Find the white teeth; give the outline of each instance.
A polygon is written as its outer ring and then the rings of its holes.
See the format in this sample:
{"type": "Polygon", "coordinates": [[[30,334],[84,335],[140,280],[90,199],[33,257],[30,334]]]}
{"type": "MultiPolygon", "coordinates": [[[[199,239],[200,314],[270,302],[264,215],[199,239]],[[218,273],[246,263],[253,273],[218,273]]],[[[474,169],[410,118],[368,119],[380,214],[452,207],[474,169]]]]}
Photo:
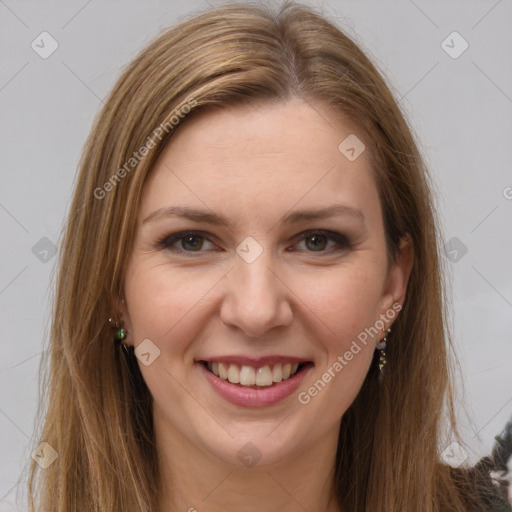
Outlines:
{"type": "Polygon", "coordinates": [[[257,369],[256,375],[256,385],[261,386],[268,386],[272,385],[273,381],[272,374],[270,370],[270,367],[268,365],[257,369]]]}
{"type": "Polygon", "coordinates": [[[280,382],[283,380],[282,373],[282,365],[283,364],[279,363],[275,365],[274,366],[272,376],[273,382],[280,382]]]}
{"type": "Polygon", "coordinates": [[[219,363],[218,369],[219,371],[219,377],[225,380],[227,379],[227,372],[223,363],[219,363]]]}
{"type": "Polygon", "coordinates": [[[287,364],[278,363],[272,366],[268,365],[257,368],[250,366],[224,363],[220,362],[207,362],[207,368],[215,375],[234,384],[239,384],[243,386],[255,386],[267,387],[280,382],[289,378],[297,372],[299,365],[298,363],[285,363],[287,364]]]}
{"type": "Polygon", "coordinates": [[[240,384],[244,385],[249,386],[255,385],[256,381],[256,373],[253,367],[243,365],[241,369],[239,374],[240,380],[240,384]]]}
{"type": "Polygon", "coordinates": [[[227,380],[232,383],[239,383],[241,378],[241,373],[236,365],[232,364],[230,364],[227,374],[227,380]]]}

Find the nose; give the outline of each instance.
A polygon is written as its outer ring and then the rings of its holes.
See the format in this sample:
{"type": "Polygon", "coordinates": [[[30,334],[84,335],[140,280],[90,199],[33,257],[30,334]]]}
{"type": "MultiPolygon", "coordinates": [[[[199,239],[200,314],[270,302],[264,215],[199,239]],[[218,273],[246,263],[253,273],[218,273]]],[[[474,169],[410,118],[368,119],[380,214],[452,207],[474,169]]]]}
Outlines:
{"type": "Polygon", "coordinates": [[[225,276],[225,298],[221,307],[220,316],[224,324],[241,329],[249,337],[261,337],[274,328],[287,326],[291,322],[293,315],[290,299],[293,294],[284,281],[283,276],[279,271],[278,266],[272,263],[269,250],[265,250],[255,261],[249,263],[237,255],[234,268],[225,276]]]}

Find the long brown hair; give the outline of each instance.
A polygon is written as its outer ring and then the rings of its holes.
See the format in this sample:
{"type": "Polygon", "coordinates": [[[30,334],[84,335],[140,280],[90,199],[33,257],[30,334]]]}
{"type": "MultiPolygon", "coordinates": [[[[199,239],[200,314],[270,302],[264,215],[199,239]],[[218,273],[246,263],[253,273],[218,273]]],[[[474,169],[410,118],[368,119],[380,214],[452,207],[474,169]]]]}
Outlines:
{"type": "Polygon", "coordinates": [[[408,233],[414,245],[414,262],[404,305],[388,339],[388,371],[380,386],[374,363],[355,402],[343,416],[340,429],[335,474],[338,500],[343,510],[361,512],[421,512],[478,510],[478,496],[471,484],[439,462],[443,405],[456,440],[449,352],[451,343],[439,237],[431,180],[411,132],[388,86],[362,50],[348,37],[309,7],[287,2],[275,14],[264,7],[247,3],[230,5],[200,13],[163,33],[141,52],[119,78],[97,118],[84,149],[72,203],[61,246],[48,361],[42,360],[42,419],[35,446],[46,441],[59,456],[46,470],[33,461],[30,468],[29,504],[32,511],[145,512],[157,510],[159,473],[152,421],[152,400],[132,353],[124,354],[112,341],[112,331],[107,320],[118,297],[122,294],[123,276],[136,231],[140,196],[147,176],[160,151],[173,134],[201,111],[263,101],[281,102],[292,96],[325,104],[365,132],[382,206],[389,261],[397,256],[402,238],[408,233]]]}

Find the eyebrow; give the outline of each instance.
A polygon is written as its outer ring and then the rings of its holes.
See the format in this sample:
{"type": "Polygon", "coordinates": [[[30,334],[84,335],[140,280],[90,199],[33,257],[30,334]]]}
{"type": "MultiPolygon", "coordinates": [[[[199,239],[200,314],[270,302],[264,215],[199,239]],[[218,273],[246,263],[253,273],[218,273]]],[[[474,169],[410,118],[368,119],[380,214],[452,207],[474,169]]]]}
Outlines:
{"type": "MultiPolygon", "coordinates": [[[[362,212],[358,209],[350,206],[337,204],[322,208],[316,209],[299,210],[289,213],[283,217],[281,221],[283,225],[290,225],[304,221],[319,220],[325,219],[336,216],[348,216],[365,223],[365,218],[362,212]]],[[[175,216],[185,218],[193,221],[205,223],[213,225],[223,225],[231,228],[229,221],[222,216],[212,212],[183,206],[173,206],[156,210],[148,215],[142,222],[142,224],[158,219],[166,217],[175,216]]]]}

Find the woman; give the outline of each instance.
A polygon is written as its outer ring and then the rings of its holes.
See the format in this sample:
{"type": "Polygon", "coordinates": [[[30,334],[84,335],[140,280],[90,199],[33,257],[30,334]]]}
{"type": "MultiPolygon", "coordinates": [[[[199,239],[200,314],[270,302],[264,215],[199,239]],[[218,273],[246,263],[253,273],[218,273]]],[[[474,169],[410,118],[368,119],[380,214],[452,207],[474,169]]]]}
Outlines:
{"type": "Polygon", "coordinates": [[[488,472],[456,471],[442,462],[441,454],[448,444],[441,432],[443,402],[448,404],[449,425],[457,441],[448,358],[450,345],[435,214],[428,175],[408,126],[381,76],[358,47],[337,28],[307,8],[290,2],[275,15],[262,8],[241,4],[211,10],[179,24],[156,39],[125,70],[100,113],[85,148],[63,244],[51,338],[47,408],[40,438],[40,461],[32,464],[29,486],[32,510],[62,511],[295,510],[322,511],[494,511],[507,504],[491,484],[488,472]]]}

